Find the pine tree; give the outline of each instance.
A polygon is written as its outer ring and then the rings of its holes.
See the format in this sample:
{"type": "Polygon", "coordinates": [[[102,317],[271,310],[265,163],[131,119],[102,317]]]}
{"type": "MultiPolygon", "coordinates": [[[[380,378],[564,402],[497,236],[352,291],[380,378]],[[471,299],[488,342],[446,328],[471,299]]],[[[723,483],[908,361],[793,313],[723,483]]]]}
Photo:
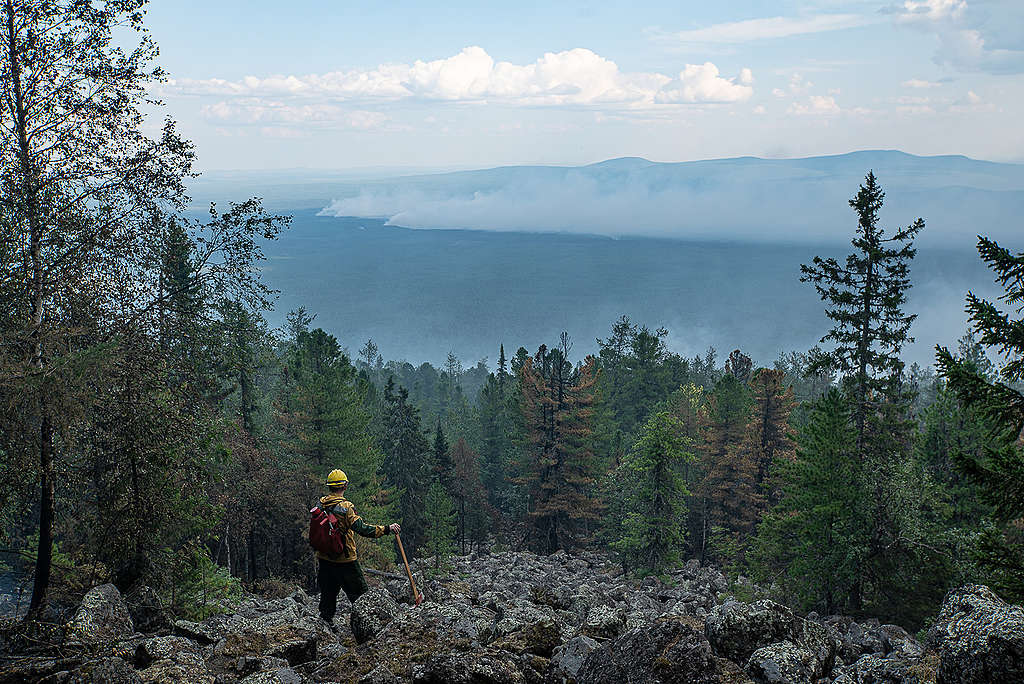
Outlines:
{"type": "Polygon", "coordinates": [[[995,378],[987,377],[978,364],[963,356],[955,356],[944,347],[937,347],[936,361],[941,375],[966,409],[979,411],[992,426],[991,441],[981,454],[974,452],[954,452],[958,467],[980,486],[984,500],[993,507],[993,519],[982,541],[980,560],[993,574],[995,583],[1013,596],[1024,596],[1024,540],[1019,523],[1024,516],[1024,451],[1021,446],[1024,423],[1024,395],[1019,388],[1024,376],[1024,319],[1019,318],[1024,309],[1024,253],[1014,254],[994,241],[979,236],[977,248],[981,257],[995,273],[997,282],[1005,289],[999,299],[1012,309],[1018,318],[1013,318],[996,305],[969,292],[967,296],[967,312],[982,344],[995,349],[1007,360],[995,378]]]}
{"type": "Polygon", "coordinates": [[[640,436],[615,473],[615,482],[619,488],[625,515],[621,517],[620,537],[613,545],[624,557],[629,566],[639,568],[654,574],[677,561],[686,537],[686,499],[689,495],[684,474],[684,467],[696,461],[693,434],[687,434],[687,425],[679,418],[666,410],[654,414],[642,427],[640,436]]]}
{"type": "Polygon", "coordinates": [[[761,525],[753,546],[752,565],[758,578],[775,581],[792,591],[805,609],[816,609],[830,615],[847,606],[847,601],[860,579],[859,570],[862,562],[865,516],[860,484],[864,473],[859,460],[855,458],[856,434],[847,404],[838,390],[834,389],[813,405],[808,424],[799,435],[795,460],[777,461],[773,483],[781,492],[781,499],[761,525]]]}
{"type": "Polygon", "coordinates": [[[519,464],[521,476],[516,481],[525,487],[529,495],[529,517],[533,544],[540,552],[549,553],[581,543],[589,534],[592,522],[598,518],[599,505],[593,494],[596,471],[591,442],[593,406],[595,400],[596,360],[589,356],[579,368],[574,368],[567,358],[570,347],[567,335],[563,333],[560,348],[551,350],[542,345],[533,359],[526,359],[520,371],[522,409],[528,442],[519,464]]]}

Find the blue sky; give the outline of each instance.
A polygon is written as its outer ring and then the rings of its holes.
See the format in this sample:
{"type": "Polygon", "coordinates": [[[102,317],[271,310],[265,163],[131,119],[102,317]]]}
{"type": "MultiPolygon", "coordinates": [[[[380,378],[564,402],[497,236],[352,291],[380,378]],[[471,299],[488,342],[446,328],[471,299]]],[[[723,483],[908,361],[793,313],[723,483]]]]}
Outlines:
{"type": "Polygon", "coordinates": [[[160,63],[173,78],[157,90],[168,110],[198,147],[200,170],[245,169],[404,167],[458,168],[518,163],[586,163],[623,155],[670,161],[746,155],[791,157],[889,147],[917,154],[958,154],[1003,161],[1024,161],[1024,3],[1020,0],[943,0],[767,2],[435,3],[392,1],[153,0],[146,22],[161,49],[160,63]]]}

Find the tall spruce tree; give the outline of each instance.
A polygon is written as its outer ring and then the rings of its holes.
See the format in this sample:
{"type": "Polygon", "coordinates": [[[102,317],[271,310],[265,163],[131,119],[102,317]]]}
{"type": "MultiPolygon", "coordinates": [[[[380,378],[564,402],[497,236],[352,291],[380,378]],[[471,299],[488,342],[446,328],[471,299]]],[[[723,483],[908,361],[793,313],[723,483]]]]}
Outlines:
{"type": "Polygon", "coordinates": [[[993,507],[994,519],[982,541],[980,560],[992,574],[996,584],[1014,596],[1024,596],[1024,538],[1019,523],[1024,516],[1024,450],[1021,446],[1024,427],[1024,395],[1019,388],[1024,376],[1024,319],[1019,318],[1024,309],[1024,253],[1015,254],[992,240],[979,236],[977,247],[981,257],[993,271],[1004,292],[999,298],[1013,313],[1004,312],[995,304],[968,292],[966,310],[982,344],[999,352],[1006,360],[994,378],[986,376],[979,364],[964,355],[956,356],[944,347],[936,347],[937,365],[949,388],[968,409],[979,411],[992,426],[991,441],[980,454],[976,452],[954,452],[957,466],[979,485],[985,501],[993,507]]]}
{"type": "Polygon", "coordinates": [[[751,554],[751,564],[757,577],[763,580],[785,578],[780,584],[792,592],[804,609],[816,609],[830,615],[850,606],[848,601],[860,579],[860,566],[863,561],[866,518],[860,484],[864,472],[860,460],[855,457],[856,435],[846,400],[838,390],[833,389],[813,405],[808,423],[799,435],[795,459],[777,461],[772,483],[781,493],[781,499],[761,524],[751,554]]]}
{"type": "Polygon", "coordinates": [[[693,434],[687,434],[686,422],[668,411],[658,411],[641,427],[640,436],[615,473],[615,482],[624,504],[619,538],[613,545],[624,557],[628,566],[654,574],[677,561],[686,538],[686,501],[689,494],[684,473],[685,466],[696,461],[693,434]]]}
{"type": "Polygon", "coordinates": [[[853,417],[856,433],[857,453],[862,460],[870,446],[871,420],[884,404],[905,401],[900,383],[904,365],[899,356],[904,345],[913,341],[908,332],[917,315],[905,313],[903,309],[911,283],[909,273],[910,264],[916,253],[912,241],[924,227],[923,219],[918,219],[908,227],[897,230],[888,238],[879,223],[879,215],[885,196],[873,172],[869,172],[855,197],[848,202],[858,215],[856,235],[852,242],[856,251],[848,256],[843,266],[833,258],[815,257],[811,265],[801,265],[801,281],[813,283],[822,300],[828,303],[825,314],[835,324],[820,342],[835,342],[834,352],[817,360],[807,370],[812,373],[834,367],[845,377],[853,403],[853,417]]]}
{"type": "Polygon", "coordinates": [[[440,483],[435,480],[430,485],[425,495],[423,515],[424,515],[421,550],[424,555],[433,557],[435,570],[440,569],[448,560],[454,551],[455,544],[456,526],[455,521],[456,515],[451,498],[440,483]]]}
{"type": "Polygon", "coordinates": [[[378,440],[384,455],[383,470],[387,483],[399,499],[398,504],[406,545],[414,551],[423,540],[427,522],[424,515],[424,503],[431,480],[431,464],[433,460],[431,445],[422,430],[418,410],[409,403],[409,392],[403,387],[395,388],[393,378],[389,378],[383,394],[384,410],[378,440]]]}
{"type": "Polygon", "coordinates": [[[898,511],[903,504],[900,499],[913,493],[896,486],[910,453],[913,425],[910,416],[911,396],[903,381],[903,362],[899,356],[904,345],[913,341],[908,332],[916,316],[903,310],[911,283],[909,269],[916,252],[912,242],[925,225],[922,218],[888,236],[878,222],[885,194],[871,171],[849,204],[859,216],[856,234],[852,242],[856,252],[848,255],[843,266],[833,258],[815,257],[811,266],[801,265],[801,281],[812,283],[823,301],[828,302],[824,313],[835,324],[820,341],[836,343],[833,351],[811,365],[810,372],[834,368],[843,376],[843,384],[851,401],[856,443],[855,457],[870,477],[864,477],[862,497],[871,503],[869,537],[863,543],[869,548],[858,571],[860,578],[852,587],[851,605],[860,610],[868,582],[878,588],[886,582],[885,572],[904,551],[898,511]]]}

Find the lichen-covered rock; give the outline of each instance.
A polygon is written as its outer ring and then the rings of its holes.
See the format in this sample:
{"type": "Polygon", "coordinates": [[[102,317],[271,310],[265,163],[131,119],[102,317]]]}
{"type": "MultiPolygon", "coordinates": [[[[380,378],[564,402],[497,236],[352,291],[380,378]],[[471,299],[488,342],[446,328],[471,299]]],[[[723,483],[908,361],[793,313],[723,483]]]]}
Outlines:
{"type": "Polygon", "coordinates": [[[447,653],[431,657],[426,663],[413,669],[413,684],[518,684],[526,681],[515,659],[510,654],[489,649],[484,651],[447,653]]]}
{"type": "Polygon", "coordinates": [[[284,667],[260,671],[250,675],[240,680],[238,684],[303,684],[303,680],[301,676],[289,667],[284,667]]]}
{"type": "Polygon", "coordinates": [[[358,680],[358,684],[399,684],[400,680],[385,666],[379,665],[370,672],[365,675],[358,680]]]}
{"type": "Polygon", "coordinates": [[[47,684],[92,684],[100,681],[106,684],[141,684],[141,678],[124,659],[117,657],[106,657],[95,660],[89,661],[72,671],[62,671],[38,681],[47,684]]]}
{"type": "Polygon", "coordinates": [[[183,637],[175,636],[165,636],[149,638],[138,645],[135,653],[134,660],[137,667],[144,668],[159,660],[172,659],[183,653],[190,653],[201,655],[200,646],[193,641],[183,637]]]}
{"type": "Polygon", "coordinates": [[[244,656],[236,660],[235,669],[240,677],[246,677],[251,674],[263,671],[290,667],[288,661],[282,658],[267,656],[244,656]]]}
{"type": "Polygon", "coordinates": [[[84,596],[70,623],[74,641],[91,642],[113,640],[132,636],[134,628],[128,608],[121,594],[113,584],[105,584],[93,588],[84,596]]]}
{"type": "Polygon", "coordinates": [[[610,639],[616,637],[622,632],[625,621],[623,611],[603,605],[591,608],[582,627],[582,633],[590,637],[610,639]]]}
{"type": "Polygon", "coordinates": [[[716,654],[737,663],[746,663],[754,652],[769,645],[788,641],[810,652],[817,662],[815,671],[826,673],[832,669],[837,649],[836,638],[826,627],[799,617],[786,607],[769,600],[763,600],[750,604],[732,601],[715,607],[705,621],[705,633],[716,654]]]}
{"type": "Polygon", "coordinates": [[[906,659],[885,657],[879,654],[864,655],[854,663],[837,670],[835,682],[855,684],[929,684],[935,681],[936,670],[933,664],[917,658],[906,659]]]}
{"type": "Polygon", "coordinates": [[[353,635],[358,643],[364,643],[373,637],[395,618],[399,611],[398,604],[390,594],[382,590],[372,590],[359,597],[353,605],[351,611],[350,624],[353,635]]]}
{"type": "Polygon", "coordinates": [[[680,617],[660,618],[651,625],[630,630],[611,643],[594,650],[586,657],[577,674],[578,684],[604,684],[610,682],[629,682],[633,684],[657,684],[663,682],[688,682],[694,684],[718,682],[718,667],[709,642],[702,632],[694,628],[692,620],[680,617]]]}
{"type": "Polygon", "coordinates": [[[568,681],[574,681],[584,661],[589,654],[601,646],[598,642],[584,635],[580,635],[566,642],[555,650],[551,659],[547,680],[553,684],[564,684],[568,681]]]}
{"type": "Polygon", "coordinates": [[[968,585],[947,593],[937,620],[928,633],[928,644],[938,649],[940,660],[937,678],[939,684],[965,684],[969,682],[1024,682],[1024,608],[1006,603],[987,587],[976,585],[968,585]]]}
{"type": "Polygon", "coordinates": [[[750,657],[746,665],[746,671],[755,682],[767,684],[811,684],[821,676],[820,664],[815,655],[805,648],[788,641],[783,641],[757,649],[750,657]]]}
{"type": "Polygon", "coordinates": [[[144,682],[163,683],[170,682],[188,682],[192,684],[214,684],[215,676],[207,667],[203,658],[193,652],[176,653],[173,658],[158,660],[138,672],[140,679],[144,682]]]}

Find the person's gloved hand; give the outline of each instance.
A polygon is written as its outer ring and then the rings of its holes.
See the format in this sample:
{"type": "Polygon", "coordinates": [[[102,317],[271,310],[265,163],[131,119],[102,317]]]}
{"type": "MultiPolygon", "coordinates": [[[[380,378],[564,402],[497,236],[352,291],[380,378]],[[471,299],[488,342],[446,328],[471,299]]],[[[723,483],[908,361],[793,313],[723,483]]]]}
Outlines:
{"type": "Polygon", "coordinates": [[[392,523],[389,527],[390,532],[395,535],[400,534],[401,526],[397,523],[392,523]]]}

